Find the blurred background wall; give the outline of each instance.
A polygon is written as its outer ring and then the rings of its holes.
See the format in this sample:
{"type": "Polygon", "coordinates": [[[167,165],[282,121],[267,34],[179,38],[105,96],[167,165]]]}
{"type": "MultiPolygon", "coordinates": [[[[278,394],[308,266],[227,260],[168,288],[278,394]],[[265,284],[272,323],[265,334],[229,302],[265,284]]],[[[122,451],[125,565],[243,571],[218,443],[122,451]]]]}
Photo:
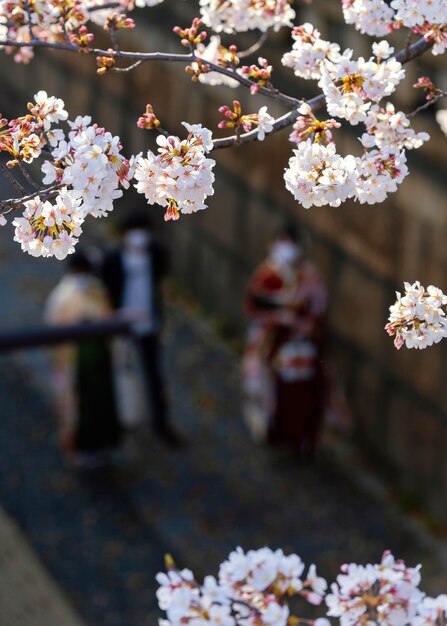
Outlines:
{"type": "MultiPolygon", "coordinates": [[[[445,290],[447,262],[446,140],[434,124],[432,111],[415,119],[415,127],[429,131],[433,139],[409,159],[410,175],[388,202],[374,206],[346,203],[340,207],[301,208],[284,188],[282,175],[292,150],[285,130],[264,142],[212,154],[217,159],[215,195],[210,200],[208,210],[166,225],[163,232],[172,253],[174,278],[233,336],[242,337],[245,325],[243,308],[244,292],[250,272],[265,254],[268,241],[285,216],[303,227],[313,256],[320,267],[330,293],[329,325],[331,353],[353,413],[356,439],[374,462],[394,479],[401,494],[424,501],[438,515],[445,515],[447,476],[447,423],[445,371],[447,342],[422,352],[395,349],[383,329],[395,289],[401,290],[403,280],[436,284],[445,290]]],[[[181,134],[181,121],[200,122],[213,129],[221,118],[216,109],[238,97],[251,113],[266,103],[273,115],[285,112],[281,105],[245,93],[242,89],[210,88],[190,82],[181,65],[148,63],[129,73],[96,76],[94,57],[39,50],[30,66],[15,64],[11,57],[2,56],[0,106],[4,115],[16,116],[25,112],[26,103],[39,88],[64,99],[72,120],[77,114],[91,115],[92,119],[121,137],[126,155],[154,147],[154,135],[136,128],[136,121],[150,101],[163,124],[172,132],[181,134]]],[[[195,4],[168,0],[158,7],[136,14],[138,29],[125,33],[123,49],[179,51],[178,38],[171,33],[172,25],[189,25],[195,4]]],[[[338,0],[325,1],[306,8],[297,3],[297,24],[310,20],[328,38],[355,49],[355,54],[369,55],[370,40],[343,24],[338,0]]],[[[262,53],[274,66],[274,84],[293,96],[305,97],[317,94],[318,86],[295,79],[290,70],[281,67],[279,58],[290,45],[288,30],[272,35],[262,53]]],[[[447,88],[447,76],[443,73],[442,58],[429,55],[407,67],[407,89],[402,90],[399,104],[407,113],[423,102],[420,92],[410,89],[418,76],[428,74],[440,88],[447,88]]],[[[340,152],[358,149],[358,141],[349,131],[336,137],[340,152]]],[[[402,47],[404,35],[396,35],[396,47],[402,47]]],[[[243,43],[252,44],[256,37],[245,35],[243,43]]],[[[95,44],[102,45],[100,33],[95,44]]]]}

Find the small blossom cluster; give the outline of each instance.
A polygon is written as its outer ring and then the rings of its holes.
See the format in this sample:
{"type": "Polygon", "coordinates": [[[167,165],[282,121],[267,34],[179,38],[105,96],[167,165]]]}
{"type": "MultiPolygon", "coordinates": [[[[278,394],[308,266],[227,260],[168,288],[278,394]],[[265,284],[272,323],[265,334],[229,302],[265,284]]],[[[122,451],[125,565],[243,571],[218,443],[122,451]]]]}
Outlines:
{"type": "Polygon", "coordinates": [[[205,578],[203,585],[199,585],[195,580],[191,571],[186,569],[179,571],[171,567],[167,574],[159,573],[156,578],[160,586],[156,593],[160,608],[166,612],[167,620],[160,620],[160,626],[179,626],[187,624],[205,626],[287,626],[289,615],[289,607],[282,601],[286,596],[299,595],[312,604],[316,605],[320,604],[326,591],[327,583],[323,578],[317,576],[315,566],[310,566],[307,576],[303,576],[305,566],[299,557],[294,554],[287,556],[280,550],[273,551],[267,548],[245,552],[238,547],[220,567],[218,580],[211,576],[205,578]]]}
{"type": "Polygon", "coordinates": [[[40,156],[42,149],[50,139],[52,135],[51,127],[54,123],[66,120],[68,116],[63,100],[53,97],[49,97],[45,91],[39,91],[34,97],[34,103],[28,103],[29,114],[9,121],[5,118],[0,119],[0,152],[4,151],[13,157],[7,164],[11,168],[22,162],[30,164],[35,158],[40,156]]]}
{"type": "Polygon", "coordinates": [[[386,61],[381,61],[392,50],[385,41],[373,46],[374,53],[380,57],[375,60],[371,57],[368,61],[361,57],[357,60],[352,60],[352,50],[346,50],[335,60],[326,60],[321,66],[321,78],[318,84],[326,96],[328,114],[348,120],[350,124],[355,125],[365,120],[372,102],[377,102],[384,97],[389,96],[404,77],[404,70],[399,62],[392,58],[386,61]]]}
{"type": "Polygon", "coordinates": [[[442,307],[447,304],[447,296],[437,287],[430,285],[425,289],[417,280],[414,284],[404,283],[405,291],[403,297],[400,292],[396,292],[397,301],[390,307],[389,321],[385,328],[389,335],[395,337],[394,344],[398,349],[405,344],[407,348],[423,349],[438,342],[447,335],[447,321],[445,313],[442,307]]]}
{"type": "Polygon", "coordinates": [[[384,0],[342,0],[344,18],[347,23],[355,25],[356,29],[363,33],[375,36],[382,36],[403,26],[435,42],[432,51],[435,55],[443,53],[447,46],[447,6],[444,0],[422,0],[418,1],[410,0],[392,0],[388,3],[384,0]]]}
{"type": "Polygon", "coordinates": [[[300,26],[294,27],[292,31],[292,37],[294,41],[291,51],[284,54],[281,61],[284,66],[292,68],[296,76],[306,79],[313,79],[317,80],[321,78],[320,66],[325,59],[334,60],[338,58],[340,49],[339,45],[322,39],[319,31],[310,23],[305,23],[300,26]]]}
{"type": "Polygon", "coordinates": [[[403,626],[411,623],[416,613],[417,608],[423,597],[422,593],[418,588],[420,581],[420,568],[407,567],[403,561],[396,561],[390,552],[385,552],[380,564],[362,566],[353,563],[342,566],[342,573],[337,578],[337,582],[332,584],[330,593],[325,598],[328,609],[327,616],[332,617],[339,617],[341,626],[353,626],[359,624],[375,623],[381,626],[403,626]]]}
{"type": "Polygon", "coordinates": [[[424,597],[417,610],[417,614],[412,622],[412,626],[440,626],[446,622],[447,616],[447,594],[441,594],[436,598],[424,597]]]}
{"type": "Polygon", "coordinates": [[[394,12],[385,0],[342,0],[342,7],[344,19],[347,24],[354,24],[356,29],[362,33],[378,37],[386,35],[392,30],[393,26],[394,12]]]}
{"type": "Polygon", "coordinates": [[[244,66],[240,68],[240,73],[244,76],[250,79],[253,83],[250,89],[252,96],[258,92],[260,87],[265,87],[269,86],[272,72],[272,67],[265,58],[259,57],[258,60],[258,65],[253,64],[250,66],[244,66]]]}
{"type": "Polygon", "coordinates": [[[12,168],[21,162],[30,163],[40,155],[42,147],[45,143],[41,133],[42,129],[40,124],[35,122],[32,117],[28,115],[14,119],[9,121],[5,118],[0,119],[0,152],[6,152],[12,157],[7,163],[8,168],[12,168]]]}
{"type": "Polygon", "coordinates": [[[231,552],[227,560],[222,563],[219,570],[219,580],[220,584],[231,589],[233,596],[236,600],[242,600],[249,597],[252,602],[258,593],[271,594],[278,599],[285,595],[299,595],[312,605],[319,605],[322,601],[327,588],[327,583],[325,579],[317,576],[315,565],[310,566],[307,575],[304,575],[305,566],[300,557],[295,554],[285,556],[282,550],[274,551],[267,547],[256,550],[250,550],[245,553],[239,546],[235,551],[231,552]]]}
{"type": "Polygon", "coordinates": [[[291,27],[295,14],[291,6],[290,0],[200,0],[200,10],[204,23],[216,32],[224,32],[228,33],[243,32],[257,29],[265,33],[270,27],[276,31],[285,26],[291,27]]]}
{"type": "Polygon", "coordinates": [[[293,126],[293,130],[289,137],[290,141],[297,144],[308,139],[312,139],[316,143],[321,143],[325,144],[333,142],[333,136],[330,130],[340,128],[341,124],[334,119],[318,120],[313,113],[311,108],[307,103],[303,103],[298,110],[302,115],[298,116],[293,126]]]}
{"type": "Polygon", "coordinates": [[[12,168],[20,162],[30,163],[41,154],[41,150],[51,135],[51,127],[54,123],[66,120],[68,116],[63,100],[53,97],[49,97],[45,91],[39,91],[34,97],[34,102],[28,104],[29,114],[9,121],[5,118],[0,119],[0,150],[9,153],[13,158],[7,165],[12,168]]]}
{"type": "Polygon", "coordinates": [[[47,200],[42,201],[39,195],[24,203],[25,209],[22,216],[14,219],[15,233],[14,240],[20,243],[22,250],[32,256],[55,257],[60,260],[64,259],[67,255],[74,252],[74,247],[82,230],[81,226],[84,220],[79,210],[80,200],[74,198],[67,188],[63,187],[59,191],[54,204],[47,200]]]}
{"type": "Polygon", "coordinates": [[[356,165],[358,174],[358,178],[355,190],[354,199],[360,203],[375,204],[383,202],[389,193],[393,193],[397,191],[398,186],[408,174],[405,151],[390,151],[369,150],[360,157],[356,159],[356,165]]]}
{"type": "Polygon", "coordinates": [[[345,200],[354,195],[358,178],[356,159],[351,155],[343,157],[336,153],[336,147],[333,142],[326,145],[315,143],[310,139],[301,142],[293,152],[294,156],[290,158],[289,162],[284,174],[285,185],[295,198],[304,208],[327,205],[338,206],[345,200]]]}
{"type": "Polygon", "coordinates": [[[149,204],[158,204],[166,208],[165,220],[178,219],[181,213],[192,213],[206,208],[205,200],[208,196],[213,194],[214,175],[212,171],[216,161],[206,158],[205,154],[213,148],[212,132],[198,124],[193,126],[185,122],[183,124],[188,131],[188,137],[183,140],[176,136],[161,136],[157,137],[158,154],[148,151],[145,159],[139,154],[135,160],[135,172],[134,176],[137,181],[136,188],[138,192],[144,194],[149,204]]]}
{"type": "Polygon", "coordinates": [[[406,115],[400,111],[396,111],[394,105],[388,102],[384,108],[376,104],[371,107],[364,122],[366,127],[367,131],[360,139],[363,146],[367,148],[376,147],[382,151],[386,150],[389,154],[403,148],[410,149],[416,149],[429,139],[428,133],[422,132],[416,133],[410,126],[410,122],[406,115]]]}

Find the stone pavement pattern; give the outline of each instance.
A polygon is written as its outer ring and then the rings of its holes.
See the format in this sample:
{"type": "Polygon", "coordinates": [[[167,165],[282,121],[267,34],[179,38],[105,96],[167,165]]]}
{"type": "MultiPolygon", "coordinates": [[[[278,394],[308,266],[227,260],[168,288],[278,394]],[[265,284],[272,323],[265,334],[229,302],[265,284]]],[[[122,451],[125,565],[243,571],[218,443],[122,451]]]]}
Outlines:
{"type": "MultiPolygon", "coordinates": [[[[173,422],[190,440],[187,448],[177,453],[166,448],[147,431],[137,439],[143,461],[135,468],[118,468],[79,472],[67,467],[56,446],[54,422],[48,392],[46,355],[39,351],[0,357],[0,396],[2,404],[2,427],[0,431],[0,502],[16,521],[55,580],[88,626],[142,626],[155,623],[160,614],[156,606],[154,576],[163,566],[163,554],[170,552],[180,566],[190,566],[198,576],[216,572],[218,564],[238,544],[246,549],[269,545],[298,553],[306,563],[315,562],[322,574],[333,578],[344,561],[375,562],[387,547],[410,564],[423,562],[426,585],[433,594],[443,588],[443,572],[435,557],[418,544],[389,513],[386,506],[359,492],[330,462],[321,460],[314,467],[301,467],[286,453],[253,445],[241,419],[237,359],[179,299],[170,302],[165,335],[165,365],[173,422]]],[[[18,325],[37,317],[43,300],[61,268],[50,260],[43,264],[12,251],[9,266],[2,265],[0,277],[5,289],[1,323],[18,325]]],[[[20,602],[20,587],[15,594],[20,602]]]]}

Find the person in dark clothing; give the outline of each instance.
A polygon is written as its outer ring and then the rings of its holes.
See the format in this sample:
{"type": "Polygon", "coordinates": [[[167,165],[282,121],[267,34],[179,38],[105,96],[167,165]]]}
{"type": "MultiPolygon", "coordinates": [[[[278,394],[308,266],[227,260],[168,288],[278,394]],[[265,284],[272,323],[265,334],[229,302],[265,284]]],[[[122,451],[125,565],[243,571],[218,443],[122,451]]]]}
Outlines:
{"type": "Polygon", "coordinates": [[[178,434],[174,431],[169,422],[167,405],[160,362],[160,334],[162,315],[161,281],[167,270],[167,258],[166,251],[153,237],[151,225],[148,216],[143,213],[133,213],[122,223],[122,246],[108,255],[104,261],[102,271],[103,280],[114,308],[132,322],[133,336],[140,355],[146,382],[149,389],[152,408],[152,423],[155,434],[174,447],[180,446],[182,442],[178,434]]]}

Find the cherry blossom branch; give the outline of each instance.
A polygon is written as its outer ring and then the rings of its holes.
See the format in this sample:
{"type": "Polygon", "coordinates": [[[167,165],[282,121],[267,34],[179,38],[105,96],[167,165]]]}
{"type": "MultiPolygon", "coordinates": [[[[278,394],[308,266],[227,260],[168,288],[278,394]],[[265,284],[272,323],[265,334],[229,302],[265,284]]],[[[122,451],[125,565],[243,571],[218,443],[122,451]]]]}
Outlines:
{"type": "MultiPolygon", "coordinates": [[[[430,49],[433,45],[433,41],[428,41],[424,38],[422,38],[410,46],[403,49],[396,54],[396,60],[403,64],[410,62],[430,49]]],[[[257,131],[253,130],[246,133],[240,134],[221,139],[215,139],[213,149],[221,149],[233,146],[252,142],[257,140],[257,131]]],[[[299,110],[295,109],[274,120],[273,129],[270,134],[272,134],[294,123],[299,114],[299,110]]],[[[325,96],[321,94],[305,102],[313,112],[323,107],[325,102],[325,96]]],[[[301,106],[304,101],[298,101],[301,106]]]]}

